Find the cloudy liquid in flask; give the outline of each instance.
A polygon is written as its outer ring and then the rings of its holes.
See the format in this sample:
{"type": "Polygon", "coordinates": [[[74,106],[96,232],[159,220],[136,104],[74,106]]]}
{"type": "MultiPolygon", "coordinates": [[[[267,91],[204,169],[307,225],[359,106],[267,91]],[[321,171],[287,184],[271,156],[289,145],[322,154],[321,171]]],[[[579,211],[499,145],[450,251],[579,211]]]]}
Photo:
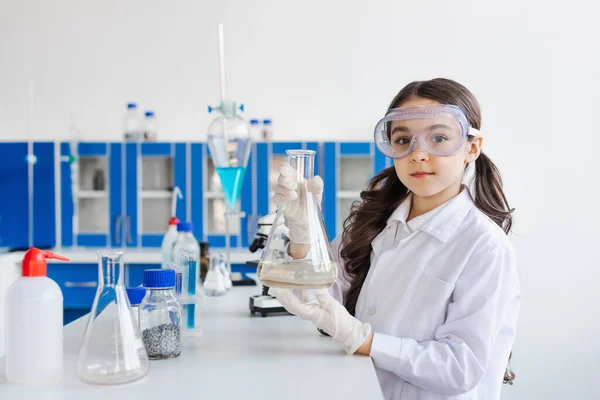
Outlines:
{"type": "Polygon", "coordinates": [[[337,263],[333,262],[322,263],[315,260],[291,260],[293,261],[278,262],[264,261],[259,264],[258,269],[262,282],[267,286],[271,287],[290,288],[296,288],[300,289],[307,288],[315,289],[324,288],[328,288],[334,284],[337,279],[338,273],[337,263]]]}

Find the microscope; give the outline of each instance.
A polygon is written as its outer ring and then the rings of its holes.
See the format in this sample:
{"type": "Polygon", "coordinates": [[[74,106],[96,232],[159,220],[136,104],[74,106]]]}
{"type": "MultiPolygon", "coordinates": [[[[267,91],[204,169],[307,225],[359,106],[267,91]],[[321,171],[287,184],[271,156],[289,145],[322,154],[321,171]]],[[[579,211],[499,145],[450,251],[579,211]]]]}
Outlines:
{"type": "MultiPolygon", "coordinates": [[[[249,248],[249,250],[253,253],[260,249],[264,249],[270,236],[271,242],[271,249],[280,249],[284,251],[289,241],[288,234],[288,228],[281,222],[273,229],[276,213],[271,213],[259,219],[257,225],[257,232],[254,239],[249,248]]],[[[250,312],[253,314],[259,314],[263,317],[272,314],[289,314],[274,297],[268,295],[269,287],[263,285],[262,294],[250,296],[249,303],[250,312]]],[[[258,267],[259,261],[248,261],[246,265],[258,267]]]]}

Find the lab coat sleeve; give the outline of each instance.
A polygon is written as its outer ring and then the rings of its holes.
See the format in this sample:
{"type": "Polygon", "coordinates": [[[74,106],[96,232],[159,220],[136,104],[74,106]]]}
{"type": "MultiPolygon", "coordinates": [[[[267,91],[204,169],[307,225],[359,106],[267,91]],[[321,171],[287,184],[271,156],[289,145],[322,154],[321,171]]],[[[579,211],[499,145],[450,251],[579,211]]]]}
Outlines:
{"type": "Polygon", "coordinates": [[[338,278],[332,287],[329,288],[332,297],[342,304],[344,304],[347,293],[350,287],[350,284],[345,273],[344,264],[341,258],[340,253],[342,247],[341,244],[341,235],[336,237],[332,243],[332,248],[335,262],[337,263],[338,273],[338,278]]]}
{"type": "Polygon", "coordinates": [[[465,393],[477,386],[486,370],[495,341],[505,320],[516,321],[510,314],[515,303],[520,303],[520,293],[514,252],[510,244],[507,248],[484,252],[471,256],[455,286],[444,324],[438,327],[433,340],[419,342],[410,338],[401,338],[375,333],[370,354],[376,366],[393,373],[414,385],[428,391],[453,395],[465,393]]]}

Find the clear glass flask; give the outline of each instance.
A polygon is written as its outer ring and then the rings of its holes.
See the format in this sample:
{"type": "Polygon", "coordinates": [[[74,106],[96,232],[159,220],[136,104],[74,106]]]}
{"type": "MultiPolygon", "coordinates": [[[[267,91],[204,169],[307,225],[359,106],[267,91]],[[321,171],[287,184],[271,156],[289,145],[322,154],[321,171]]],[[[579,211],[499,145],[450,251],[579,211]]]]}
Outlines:
{"type": "Polygon", "coordinates": [[[221,255],[211,255],[210,258],[209,270],[203,285],[204,295],[211,297],[215,297],[224,295],[228,291],[227,286],[226,277],[223,273],[223,266],[222,268],[223,261],[221,255]]]}
{"type": "Polygon", "coordinates": [[[182,348],[181,337],[181,323],[182,309],[174,294],[174,290],[176,283],[176,272],[171,269],[146,269],[144,273],[144,285],[148,292],[140,306],[140,328],[144,345],[150,359],[154,360],[171,358],[179,356],[182,348]]]}
{"type": "Polygon", "coordinates": [[[148,357],[142,341],[138,325],[134,318],[123,281],[123,251],[98,251],[99,264],[98,286],[76,363],[76,374],[82,381],[93,384],[120,384],[136,380],[144,376],[148,372],[149,364],[148,357]]]}
{"type": "Polygon", "coordinates": [[[285,208],[279,208],[260,261],[258,267],[258,277],[264,285],[271,287],[310,289],[327,288],[333,285],[337,279],[338,270],[328,236],[325,228],[320,204],[315,195],[307,190],[307,181],[314,176],[314,160],[316,152],[311,150],[288,150],[289,163],[296,171],[296,177],[298,198],[283,207],[295,207],[293,214],[298,220],[294,223],[302,223],[306,228],[309,245],[304,244],[307,251],[306,257],[299,259],[293,259],[288,253],[288,245],[282,248],[276,239],[278,236],[274,230],[282,223],[285,223],[285,208]]]}

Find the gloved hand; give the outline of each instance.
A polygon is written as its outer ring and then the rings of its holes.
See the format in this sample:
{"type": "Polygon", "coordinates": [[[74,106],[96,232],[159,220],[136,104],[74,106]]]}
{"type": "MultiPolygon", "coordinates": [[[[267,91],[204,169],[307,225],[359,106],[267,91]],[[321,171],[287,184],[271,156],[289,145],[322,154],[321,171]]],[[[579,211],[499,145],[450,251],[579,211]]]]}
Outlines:
{"type": "Polygon", "coordinates": [[[371,325],[368,323],[363,323],[349,314],[345,307],[332,297],[327,289],[323,289],[313,290],[317,300],[312,300],[307,290],[300,290],[298,296],[291,289],[273,288],[269,288],[269,295],[274,296],[287,311],[304,319],[313,322],[315,326],[328,334],[336,341],[342,344],[347,354],[354,354],[358,348],[362,345],[371,333],[371,325]]]}
{"type": "MultiPolygon", "coordinates": [[[[279,170],[280,173],[275,190],[275,194],[272,200],[278,207],[283,209],[285,220],[285,224],[289,230],[289,238],[291,242],[302,244],[309,244],[310,242],[306,202],[308,197],[303,185],[300,185],[296,180],[297,171],[291,167],[288,163],[284,163],[279,170]]],[[[323,182],[319,176],[315,176],[306,181],[306,190],[314,194],[320,207],[322,202],[323,182]]]]}

